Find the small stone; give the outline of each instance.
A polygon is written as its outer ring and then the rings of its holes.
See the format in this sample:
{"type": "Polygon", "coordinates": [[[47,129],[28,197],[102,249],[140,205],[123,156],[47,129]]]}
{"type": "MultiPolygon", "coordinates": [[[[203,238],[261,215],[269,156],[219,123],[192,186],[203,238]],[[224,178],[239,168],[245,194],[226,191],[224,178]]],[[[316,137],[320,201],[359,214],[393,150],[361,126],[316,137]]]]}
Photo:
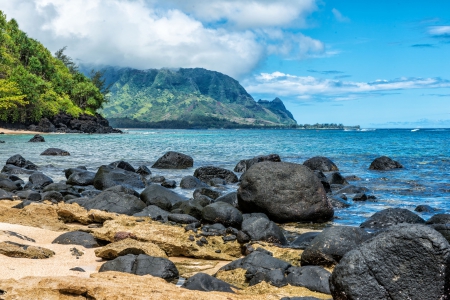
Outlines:
{"type": "Polygon", "coordinates": [[[68,270],[79,272],[85,272],[85,270],[79,267],[75,267],[68,270]]]}
{"type": "Polygon", "coordinates": [[[117,232],[114,236],[114,241],[118,241],[129,238],[133,239],[137,239],[136,235],[132,234],[134,233],[126,232],[117,232]]]}
{"type": "Polygon", "coordinates": [[[221,250],[219,249],[214,251],[216,252],[214,253],[221,253],[221,250]]]}
{"type": "Polygon", "coordinates": [[[200,242],[204,244],[208,244],[208,242],[206,238],[204,237],[203,236],[200,240],[200,242]]]}
{"type": "Polygon", "coordinates": [[[188,239],[191,241],[195,241],[195,239],[193,235],[190,235],[188,239]]]}

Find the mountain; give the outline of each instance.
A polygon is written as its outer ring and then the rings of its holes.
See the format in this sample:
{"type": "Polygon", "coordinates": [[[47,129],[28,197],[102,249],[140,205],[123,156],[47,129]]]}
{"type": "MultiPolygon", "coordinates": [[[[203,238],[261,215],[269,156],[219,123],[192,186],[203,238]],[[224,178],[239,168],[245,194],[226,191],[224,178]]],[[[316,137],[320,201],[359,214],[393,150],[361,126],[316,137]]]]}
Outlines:
{"type": "Polygon", "coordinates": [[[100,108],[105,99],[103,95],[94,83],[87,77],[79,72],[71,60],[60,51],[60,59],[54,57],[40,42],[28,37],[26,33],[20,30],[17,22],[13,19],[8,21],[5,14],[0,10],[0,120],[4,123],[27,124],[38,123],[44,118],[50,118],[61,113],[74,117],[85,115],[94,116],[96,110],[100,108]],[[68,68],[68,63],[72,64],[72,68],[68,68]]]}
{"type": "Polygon", "coordinates": [[[247,92],[235,79],[221,73],[200,68],[160,69],[139,70],[127,68],[106,67],[102,69],[106,85],[110,86],[109,102],[104,105],[102,112],[110,121],[113,126],[126,127],[206,127],[275,126],[291,126],[297,124],[292,115],[278,98],[271,102],[267,101],[257,102],[247,92]]]}

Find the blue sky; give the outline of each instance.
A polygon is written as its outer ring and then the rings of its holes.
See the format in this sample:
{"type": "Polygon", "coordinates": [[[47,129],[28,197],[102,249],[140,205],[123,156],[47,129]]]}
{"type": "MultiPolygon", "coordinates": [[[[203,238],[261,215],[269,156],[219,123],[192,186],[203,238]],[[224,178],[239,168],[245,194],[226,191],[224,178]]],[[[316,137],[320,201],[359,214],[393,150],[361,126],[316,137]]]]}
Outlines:
{"type": "Polygon", "coordinates": [[[30,36],[39,40],[53,52],[64,46],[68,46],[67,53],[81,63],[111,65],[143,69],[167,67],[201,67],[222,72],[238,79],[255,99],[281,98],[299,123],[341,123],[366,127],[450,127],[450,1],[397,1],[259,0],[249,1],[227,0],[198,0],[194,1],[176,0],[84,0],[72,1],[50,0],[0,0],[0,8],[11,18],[17,19],[20,25],[30,36]]]}

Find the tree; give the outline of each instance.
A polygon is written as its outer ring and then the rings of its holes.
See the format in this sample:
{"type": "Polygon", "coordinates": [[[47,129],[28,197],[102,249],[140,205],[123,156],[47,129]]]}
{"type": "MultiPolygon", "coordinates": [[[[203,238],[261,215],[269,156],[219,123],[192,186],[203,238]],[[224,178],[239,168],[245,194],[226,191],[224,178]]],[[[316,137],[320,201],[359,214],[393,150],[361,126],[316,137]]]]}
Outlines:
{"type": "Polygon", "coordinates": [[[29,103],[25,99],[27,95],[23,95],[17,83],[4,79],[0,79],[0,120],[7,121],[10,116],[9,114],[11,109],[15,109],[19,106],[24,106],[29,103]]]}
{"type": "Polygon", "coordinates": [[[105,96],[108,94],[109,94],[112,84],[111,84],[107,86],[106,87],[104,75],[105,71],[95,71],[93,68],[90,72],[89,76],[93,84],[98,88],[101,93],[105,96]]]}
{"type": "Polygon", "coordinates": [[[74,74],[78,72],[78,67],[75,62],[73,62],[72,58],[63,53],[67,48],[67,46],[64,46],[64,47],[60,49],[55,52],[55,56],[58,60],[62,61],[72,74],[74,74]]]}

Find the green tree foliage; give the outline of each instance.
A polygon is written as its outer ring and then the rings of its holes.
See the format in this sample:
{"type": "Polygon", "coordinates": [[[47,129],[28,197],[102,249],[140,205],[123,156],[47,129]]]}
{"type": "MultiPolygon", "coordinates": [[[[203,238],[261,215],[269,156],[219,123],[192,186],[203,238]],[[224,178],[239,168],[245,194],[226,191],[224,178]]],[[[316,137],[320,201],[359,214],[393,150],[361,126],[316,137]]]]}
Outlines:
{"type": "Polygon", "coordinates": [[[38,121],[44,117],[50,117],[60,112],[64,112],[76,117],[81,114],[93,114],[97,109],[101,108],[106,99],[95,83],[79,72],[76,64],[64,53],[66,46],[55,53],[55,57],[39,42],[29,37],[21,30],[14,18],[8,21],[5,14],[0,10],[0,119],[4,121],[25,123],[38,121]]]}

